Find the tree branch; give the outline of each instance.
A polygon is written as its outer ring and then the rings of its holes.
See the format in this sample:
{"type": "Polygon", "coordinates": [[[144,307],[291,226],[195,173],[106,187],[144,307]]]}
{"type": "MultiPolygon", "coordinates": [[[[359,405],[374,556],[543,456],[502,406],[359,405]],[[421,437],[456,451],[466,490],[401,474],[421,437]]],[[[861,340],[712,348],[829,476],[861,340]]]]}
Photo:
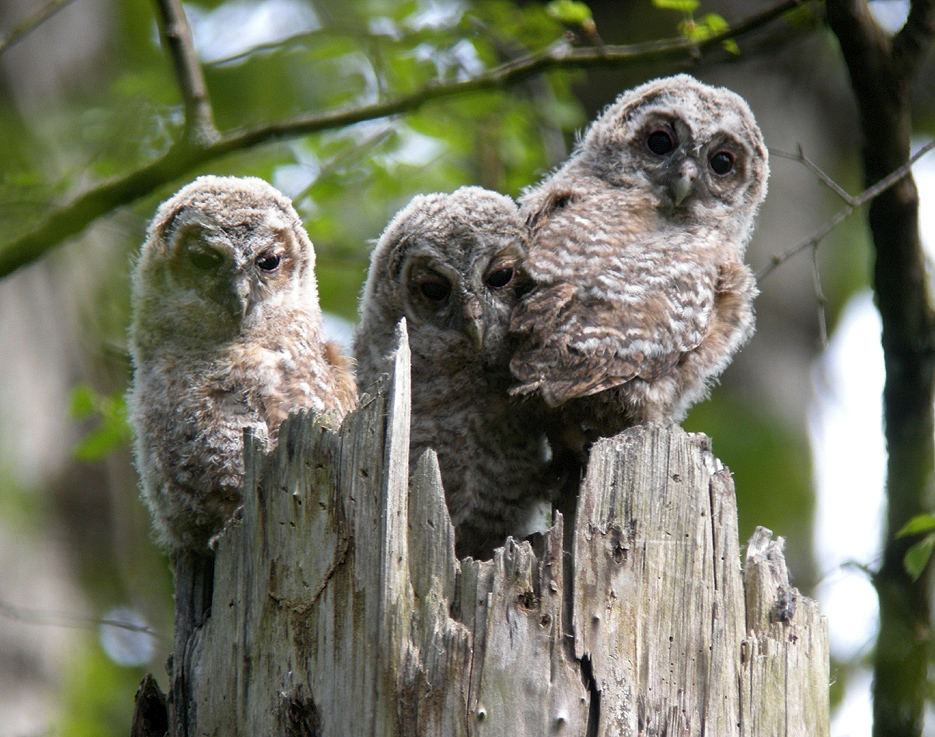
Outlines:
{"type": "MultiPolygon", "coordinates": [[[[918,192],[909,174],[874,199],[867,214],[875,248],[873,286],[882,325],[881,339],[886,375],[883,394],[884,424],[887,452],[887,505],[883,563],[874,578],[880,609],[880,626],[874,655],[873,698],[873,737],[919,737],[922,732],[927,691],[931,627],[932,571],[914,580],[905,571],[904,559],[911,542],[896,534],[912,518],[932,508],[935,467],[935,321],[918,221],[918,192]]],[[[909,160],[911,132],[911,83],[918,61],[935,39],[932,0],[914,0],[904,29],[893,39],[872,18],[865,0],[826,0],[826,18],[839,41],[857,104],[864,139],[863,158],[865,184],[873,185],[909,160]]]]}
{"type": "Polygon", "coordinates": [[[166,637],[147,625],[138,625],[119,620],[104,618],[91,618],[65,614],[54,613],[42,610],[19,607],[0,601],[0,617],[27,624],[45,626],[78,629],[90,631],[94,631],[102,625],[110,626],[118,629],[145,634],[163,642],[167,641],[166,637]]]}
{"type": "Polygon", "coordinates": [[[183,100],[185,113],[185,135],[194,143],[211,143],[220,137],[215,125],[209,95],[200,62],[195,51],[190,29],[180,0],[154,0],[161,37],[172,61],[175,74],[178,81],[183,100]]]}
{"type": "MultiPolygon", "coordinates": [[[[360,107],[317,115],[307,115],[228,133],[211,140],[188,137],[178,142],[160,158],[138,169],[104,182],[54,210],[33,229],[0,250],[0,278],[42,257],[65,239],[78,233],[97,218],[133,201],[219,157],[271,141],[299,136],[347,126],[364,121],[415,111],[430,102],[468,93],[500,89],[514,85],[532,76],[559,69],[627,66],[676,59],[695,59],[704,51],[718,49],[724,40],[742,38],[801,6],[802,0],[784,0],[774,6],[742,21],[722,33],[697,43],[681,38],[624,46],[607,46],[600,48],[573,48],[559,44],[517,60],[513,60],[476,77],[456,82],[432,82],[414,93],[360,107]]],[[[199,80],[204,84],[200,69],[184,43],[178,40],[173,55],[187,105],[207,104],[207,93],[202,97],[197,93],[199,80]],[[184,91],[189,83],[192,92],[184,91]]],[[[179,0],[157,0],[159,10],[172,20],[171,4],[179,0]]],[[[203,120],[196,111],[193,120],[203,120]]]]}
{"type": "Polygon", "coordinates": [[[772,257],[768,265],[756,272],[756,280],[762,280],[768,276],[781,264],[801,252],[818,245],[833,229],[854,212],[900,182],[909,174],[914,163],[931,151],[935,149],[935,139],[918,150],[907,163],[856,196],[851,196],[845,191],[801,152],[794,154],[773,150],[771,154],[802,163],[814,173],[825,184],[847,203],[845,207],[806,238],[781,254],[772,257]]]}
{"type": "Polygon", "coordinates": [[[9,33],[0,34],[0,54],[7,50],[55,14],[74,0],[52,0],[12,29],[9,33]]]}

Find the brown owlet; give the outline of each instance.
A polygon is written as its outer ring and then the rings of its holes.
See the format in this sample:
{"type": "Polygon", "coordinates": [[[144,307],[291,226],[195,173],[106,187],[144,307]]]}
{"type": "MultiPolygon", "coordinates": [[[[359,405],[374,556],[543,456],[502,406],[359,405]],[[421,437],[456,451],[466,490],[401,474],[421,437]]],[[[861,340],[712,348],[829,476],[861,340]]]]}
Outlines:
{"type": "Polygon", "coordinates": [[[528,516],[534,514],[548,487],[548,446],[529,402],[508,395],[511,378],[508,367],[513,348],[508,332],[510,317],[526,281],[519,268],[525,250],[524,226],[514,202],[508,197],[476,187],[464,187],[453,193],[418,196],[394,217],[376,245],[362,299],[360,325],[354,342],[359,384],[364,388],[388,370],[387,356],[395,347],[394,329],[401,318],[406,318],[411,352],[412,393],[410,451],[411,467],[427,448],[435,449],[455,533],[458,556],[488,557],[510,534],[521,536],[528,516]]]}
{"type": "Polygon", "coordinates": [[[322,322],[315,277],[313,247],[290,201],[261,179],[205,176],[197,179],[160,206],[151,224],[132,281],[132,318],[129,341],[135,371],[129,397],[131,416],[137,435],[135,448],[143,495],[153,515],[158,536],[170,549],[209,553],[208,542],[241,502],[243,481],[242,433],[250,425],[275,442],[280,424],[292,410],[332,411],[341,417],[356,403],[356,387],[346,358],[322,338],[322,322]]]}
{"type": "Polygon", "coordinates": [[[752,302],[757,292],[752,271],[741,261],[767,188],[768,156],[762,136],[746,101],[727,89],[711,87],[683,74],[650,82],[623,94],[590,125],[567,163],[521,197],[520,204],[530,230],[526,269],[536,285],[525,294],[514,312],[511,325],[520,343],[509,365],[518,383],[512,390],[518,394],[537,394],[588,437],[611,434],[643,421],[680,421],[691,404],[705,395],[711,381],[723,371],[738,348],[751,337],[754,325],[752,302]]]}

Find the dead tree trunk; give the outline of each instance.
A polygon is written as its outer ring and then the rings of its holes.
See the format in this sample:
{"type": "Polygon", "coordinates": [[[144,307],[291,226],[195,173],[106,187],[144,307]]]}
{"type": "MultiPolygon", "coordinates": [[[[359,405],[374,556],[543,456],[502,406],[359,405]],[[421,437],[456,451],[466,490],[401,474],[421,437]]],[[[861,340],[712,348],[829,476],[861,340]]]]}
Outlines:
{"type": "Polygon", "coordinates": [[[562,550],[562,517],[536,545],[508,540],[491,561],[458,560],[435,457],[426,453],[409,481],[409,352],[404,332],[394,374],[376,396],[366,398],[339,430],[316,416],[293,417],[283,426],[278,447],[268,456],[249,437],[246,443],[247,477],[242,518],[230,525],[218,543],[210,612],[176,648],[172,694],[173,737],[274,735],[343,737],[499,735],[541,737],[545,735],[819,737],[829,734],[827,627],[815,604],[790,587],[779,542],[763,529],[752,539],[742,575],[732,479],[711,453],[708,439],[673,426],[635,429],[595,445],[578,503],[572,550],[562,550]]]}

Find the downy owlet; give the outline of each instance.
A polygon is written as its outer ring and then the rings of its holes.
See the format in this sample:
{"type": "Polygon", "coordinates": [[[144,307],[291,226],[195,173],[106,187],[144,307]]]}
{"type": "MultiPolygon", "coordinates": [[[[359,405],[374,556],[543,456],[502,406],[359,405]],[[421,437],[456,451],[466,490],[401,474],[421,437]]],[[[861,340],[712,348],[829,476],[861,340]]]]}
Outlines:
{"type": "Polygon", "coordinates": [[[359,384],[362,390],[388,369],[387,356],[395,348],[394,329],[401,318],[406,317],[411,351],[412,402],[410,452],[411,468],[427,448],[435,449],[455,533],[458,556],[489,557],[508,535],[522,535],[528,519],[548,492],[548,447],[531,403],[509,396],[511,343],[508,334],[509,320],[526,280],[519,267],[524,253],[524,227],[512,199],[477,187],[463,187],[454,193],[418,196],[394,217],[375,247],[361,305],[361,322],[354,342],[359,384]]]}
{"type": "Polygon", "coordinates": [[[746,101],[727,89],[711,87],[683,74],[650,82],[623,94],[589,126],[568,162],[520,198],[521,211],[529,227],[529,253],[524,265],[534,284],[513,313],[511,328],[520,342],[509,366],[518,382],[512,391],[518,395],[538,394],[580,438],[607,435],[646,421],[681,420],[690,405],[705,395],[711,382],[724,370],[739,347],[751,337],[754,326],[752,301],[757,293],[753,274],[742,260],[758,209],[766,194],[768,171],[767,149],[746,101]]]}
{"type": "Polygon", "coordinates": [[[208,544],[241,501],[244,471],[242,452],[244,427],[251,426],[275,443],[281,422],[294,410],[331,411],[341,418],[355,404],[356,388],[346,359],[322,337],[322,321],[314,272],[315,250],[289,200],[261,179],[205,176],[197,179],[160,206],[150,226],[132,282],[132,320],[129,343],[135,372],[128,402],[137,436],[135,449],[143,496],[153,515],[158,538],[171,549],[209,553],[208,544]]]}

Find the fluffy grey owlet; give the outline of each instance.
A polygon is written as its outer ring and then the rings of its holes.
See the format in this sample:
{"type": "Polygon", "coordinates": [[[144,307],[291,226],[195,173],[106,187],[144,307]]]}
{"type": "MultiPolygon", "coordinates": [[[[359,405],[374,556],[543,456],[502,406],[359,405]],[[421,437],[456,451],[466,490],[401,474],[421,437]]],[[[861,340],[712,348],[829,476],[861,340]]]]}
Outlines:
{"type": "Polygon", "coordinates": [[[199,177],[159,207],[150,226],[132,282],[132,317],[130,343],[134,374],[128,402],[137,436],[135,449],[143,496],[151,511],[160,540],[171,549],[208,553],[208,542],[241,502],[243,482],[242,433],[246,425],[255,427],[275,443],[280,423],[294,410],[332,411],[341,417],[356,403],[356,388],[346,359],[323,340],[312,245],[290,201],[260,178],[199,177]]]}
{"type": "Polygon", "coordinates": [[[511,326],[520,343],[509,365],[517,381],[514,393],[538,395],[569,424],[585,430],[587,435],[608,435],[644,421],[681,420],[690,405],[706,394],[709,383],[723,371],[738,348],[751,337],[754,326],[752,302],[757,292],[753,275],[742,259],[758,209],[766,194],[768,173],[767,149],[751,111],[743,99],[727,89],[711,87],[683,74],[652,81],[623,94],[589,126],[569,160],[519,200],[528,225],[530,242],[525,267],[535,284],[514,310],[511,326]]]}
{"type": "Polygon", "coordinates": [[[387,356],[395,347],[394,330],[400,318],[406,317],[411,351],[412,398],[410,451],[411,467],[428,447],[436,451],[460,556],[489,557],[508,535],[522,536],[528,516],[532,516],[548,489],[547,444],[530,403],[508,395],[511,379],[508,366],[513,347],[508,334],[509,320],[525,281],[519,267],[524,253],[524,226],[512,199],[477,187],[464,187],[451,194],[419,195],[393,218],[375,247],[361,305],[361,322],[354,342],[359,384],[363,389],[388,370],[387,356]]]}

